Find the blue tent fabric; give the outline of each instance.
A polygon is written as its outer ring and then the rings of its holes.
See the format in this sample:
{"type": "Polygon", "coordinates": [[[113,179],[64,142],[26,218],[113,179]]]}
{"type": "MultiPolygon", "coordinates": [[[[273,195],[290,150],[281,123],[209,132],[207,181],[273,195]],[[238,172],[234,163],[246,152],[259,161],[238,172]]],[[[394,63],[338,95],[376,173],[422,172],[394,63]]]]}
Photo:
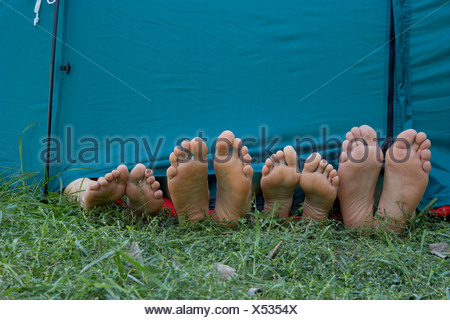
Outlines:
{"type": "MultiPolygon", "coordinates": [[[[245,140],[255,161],[253,167],[259,172],[267,156],[288,144],[296,146],[302,161],[313,151],[320,151],[336,166],[340,146],[335,140],[342,141],[346,132],[355,125],[368,124],[378,132],[382,143],[388,128],[389,39],[391,16],[391,1],[372,1],[345,3],[334,1],[280,1],[258,0],[215,2],[204,0],[183,1],[179,0],[139,2],[95,0],[61,1],[55,66],[71,64],[70,74],[57,70],[55,79],[51,176],[58,176],[51,181],[51,190],[57,191],[72,180],[84,176],[93,177],[102,176],[122,162],[131,167],[138,161],[150,166],[161,177],[169,165],[168,157],[175,144],[183,139],[202,135],[213,155],[214,139],[226,128],[245,140]]],[[[429,187],[421,205],[437,196],[441,205],[450,203],[448,169],[444,164],[450,157],[447,140],[449,132],[445,124],[450,107],[448,26],[449,6],[444,6],[422,21],[419,20],[446,2],[436,0],[394,0],[392,6],[396,38],[395,50],[393,130],[395,135],[407,128],[425,131],[433,142],[433,168],[429,187]]],[[[54,7],[43,3],[38,27],[32,26],[34,1],[5,0],[0,6],[1,42],[6,49],[0,51],[0,105],[7,115],[0,120],[1,132],[0,168],[9,174],[20,171],[37,172],[36,179],[42,180],[44,163],[42,157],[45,146],[51,35],[54,7]],[[22,142],[22,163],[19,154],[19,135],[22,142]]]]}
{"type": "Polygon", "coordinates": [[[450,205],[450,172],[448,164],[450,163],[450,132],[449,128],[450,110],[450,3],[446,1],[433,0],[431,1],[416,1],[411,3],[410,29],[409,66],[410,71],[409,92],[412,116],[412,127],[417,130],[426,132],[432,143],[432,170],[427,191],[421,203],[422,208],[434,198],[438,198],[436,206],[450,205]]]}

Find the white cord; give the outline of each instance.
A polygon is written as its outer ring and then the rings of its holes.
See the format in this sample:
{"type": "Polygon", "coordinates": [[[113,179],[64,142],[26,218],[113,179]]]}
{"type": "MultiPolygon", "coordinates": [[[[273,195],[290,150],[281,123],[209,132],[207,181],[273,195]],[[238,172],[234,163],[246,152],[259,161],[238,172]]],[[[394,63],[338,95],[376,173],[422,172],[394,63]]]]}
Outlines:
{"type": "Polygon", "coordinates": [[[34,20],[34,26],[36,26],[39,21],[39,12],[41,4],[41,0],[37,0],[34,11],[36,15],[36,16],[34,20]]]}
{"type": "MultiPolygon", "coordinates": [[[[38,24],[39,20],[39,13],[41,5],[41,0],[37,0],[36,3],[34,11],[36,15],[35,19],[34,20],[34,26],[36,26],[38,24]]],[[[55,3],[56,0],[50,1],[51,0],[47,0],[47,3],[50,5],[54,3],[55,3]]]]}

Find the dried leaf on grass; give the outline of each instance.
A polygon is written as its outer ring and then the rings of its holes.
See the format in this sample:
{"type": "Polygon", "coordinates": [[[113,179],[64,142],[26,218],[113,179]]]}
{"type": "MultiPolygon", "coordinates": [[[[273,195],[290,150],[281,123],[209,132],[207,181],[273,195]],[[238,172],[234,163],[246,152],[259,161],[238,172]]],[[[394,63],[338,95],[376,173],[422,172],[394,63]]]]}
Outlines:
{"type": "MultiPolygon", "coordinates": [[[[127,251],[125,252],[135,260],[141,263],[143,260],[142,254],[138,244],[136,241],[134,241],[126,246],[127,251]]],[[[134,267],[132,266],[134,265],[129,262],[127,262],[127,263],[129,267],[134,267]]]]}
{"type": "Polygon", "coordinates": [[[448,243],[446,242],[442,242],[438,243],[434,243],[429,245],[431,252],[431,253],[436,255],[440,257],[441,258],[446,258],[446,256],[450,254],[450,247],[448,243]]]}
{"type": "Polygon", "coordinates": [[[262,292],[262,288],[250,288],[248,291],[248,295],[250,296],[254,296],[258,293],[262,292]]]}
{"type": "Polygon", "coordinates": [[[280,246],[281,246],[282,242],[281,240],[268,254],[269,259],[270,258],[273,258],[275,255],[280,246]]]}
{"type": "Polygon", "coordinates": [[[218,263],[216,267],[220,275],[220,278],[222,281],[229,280],[234,276],[236,275],[236,269],[233,268],[227,265],[222,264],[218,263]]]}

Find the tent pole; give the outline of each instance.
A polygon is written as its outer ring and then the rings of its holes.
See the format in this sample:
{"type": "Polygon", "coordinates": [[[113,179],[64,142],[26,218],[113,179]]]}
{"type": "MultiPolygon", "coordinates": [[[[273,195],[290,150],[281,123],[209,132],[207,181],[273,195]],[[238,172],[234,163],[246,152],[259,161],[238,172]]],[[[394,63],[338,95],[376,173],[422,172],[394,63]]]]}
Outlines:
{"type": "Polygon", "coordinates": [[[395,36],[394,15],[393,6],[393,1],[391,0],[390,3],[390,30],[389,53],[389,71],[388,86],[387,121],[387,134],[386,139],[382,147],[383,152],[386,153],[389,148],[393,143],[394,131],[394,93],[395,78],[394,80],[395,72],[395,47],[396,43],[395,36]]]}
{"type": "Polygon", "coordinates": [[[44,191],[44,195],[48,194],[49,173],[50,165],[50,140],[51,136],[52,114],[53,93],[54,75],[55,56],[56,46],[57,26],[58,22],[59,0],[56,0],[55,7],[54,15],[53,32],[52,44],[51,59],[50,73],[49,88],[48,111],[47,132],[46,157],[45,178],[44,191]]]}

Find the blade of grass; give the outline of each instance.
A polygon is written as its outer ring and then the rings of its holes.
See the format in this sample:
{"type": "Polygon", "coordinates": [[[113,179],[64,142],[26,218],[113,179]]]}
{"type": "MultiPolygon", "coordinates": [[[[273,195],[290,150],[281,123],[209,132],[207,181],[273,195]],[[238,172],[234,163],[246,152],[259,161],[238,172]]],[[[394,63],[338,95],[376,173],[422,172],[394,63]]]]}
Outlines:
{"type": "Polygon", "coordinates": [[[407,278],[411,286],[412,286],[412,281],[411,283],[410,275],[408,271],[405,267],[403,263],[398,255],[396,250],[389,238],[389,236],[386,232],[385,234],[386,240],[390,249],[399,265],[399,269],[402,270],[407,278]]]}
{"type": "Polygon", "coordinates": [[[91,267],[98,263],[114,254],[115,254],[116,251],[115,250],[111,250],[104,254],[103,256],[96,260],[90,263],[83,268],[79,273],[80,274],[82,273],[91,267]]]}
{"type": "Polygon", "coordinates": [[[155,270],[151,271],[147,268],[143,266],[126,253],[122,251],[116,251],[116,254],[118,254],[124,258],[126,260],[132,264],[139,270],[144,273],[145,276],[149,279],[155,284],[159,286],[160,288],[165,289],[166,289],[165,285],[158,279],[156,278],[155,273],[157,273],[157,271],[155,270]]]}
{"type": "MultiPolygon", "coordinates": [[[[25,128],[19,136],[19,142],[18,140],[19,146],[19,153],[20,169],[20,173],[22,174],[24,173],[23,169],[24,165],[23,163],[22,146],[22,134],[37,123],[40,121],[37,121],[33,123],[25,128]]],[[[24,183],[26,182],[22,182],[24,183]]],[[[26,184],[22,184],[24,185],[26,184]]]]}

